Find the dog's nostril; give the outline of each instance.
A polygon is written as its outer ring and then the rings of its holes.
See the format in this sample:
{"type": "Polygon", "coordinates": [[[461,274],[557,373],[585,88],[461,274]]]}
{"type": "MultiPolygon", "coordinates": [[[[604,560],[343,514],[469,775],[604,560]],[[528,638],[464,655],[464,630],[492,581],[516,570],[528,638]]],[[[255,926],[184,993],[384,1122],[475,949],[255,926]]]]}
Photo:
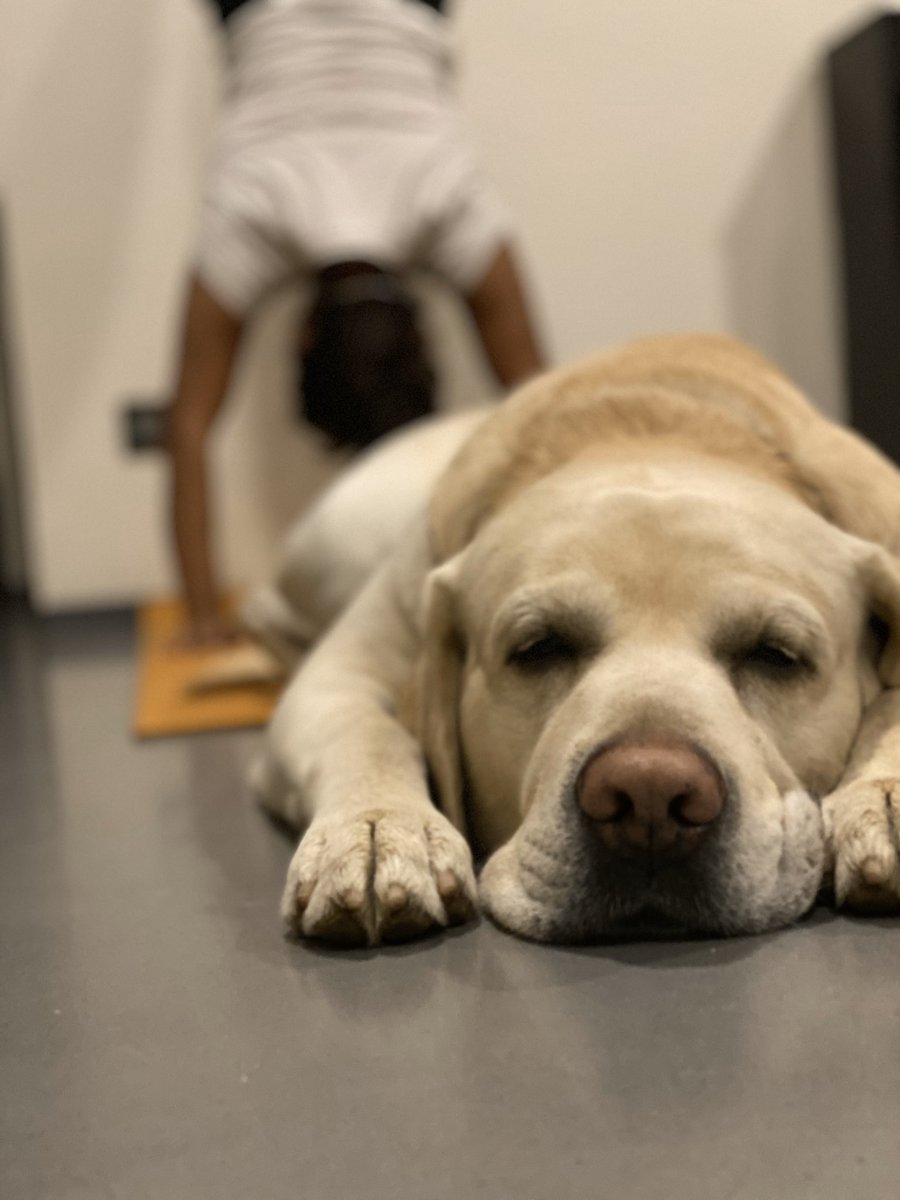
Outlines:
{"type": "Polygon", "coordinates": [[[613,822],[623,820],[634,814],[634,806],[631,798],[627,792],[620,790],[614,790],[612,800],[613,800],[611,813],[606,819],[613,822]]]}
{"type": "Polygon", "coordinates": [[[689,802],[689,797],[687,793],[679,793],[669,802],[668,811],[668,816],[679,825],[690,826],[695,823],[688,818],[687,813],[689,802]]]}
{"type": "Polygon", "coordinates": [[[669,805],[669,817],[679,825],[686,828],[697,828],[712,823],[722,813],[717,790],[713,789],[682,792],[673,798],[669,805]]]}
{"type": "Polygon", "coordinates": [[[614,824],[634,816],[634,805],[631,797],[627,791],[610,786],[601,786],[593,791],[590,797],[590,802],[586,804],[586,793],[582,791],[581,800],[582,806],[592,819],[603,824],[614,824]]]}

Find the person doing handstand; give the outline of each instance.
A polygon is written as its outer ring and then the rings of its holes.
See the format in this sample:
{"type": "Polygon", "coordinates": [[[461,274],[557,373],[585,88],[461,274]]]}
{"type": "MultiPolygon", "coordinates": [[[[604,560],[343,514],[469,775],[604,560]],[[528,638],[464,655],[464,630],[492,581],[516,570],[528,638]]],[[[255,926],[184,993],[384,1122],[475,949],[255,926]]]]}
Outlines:
{"type": "Polygon", "coordinates": [[[430,407],[433,377],[402,273],[417,267],[435,272],[462,297],[500,385],[510,388],[544,366],[502,206],[480,170],[460,117],[453,89],[453,54],[444,0],[214,0],[228,35],[228,85],[202,203],[194,269],[188,288],[177,387],[169,418],[172,524],[188,617],[187,644],[215,644],[234,632],[222,610],[211,552],[206,456],[207,435],[225,397],[243,330],[264,294],[291,277],[307,277],[315,287],[315,299],[301,336],[305,416],[339,442],[362,445],[430,407]]]}

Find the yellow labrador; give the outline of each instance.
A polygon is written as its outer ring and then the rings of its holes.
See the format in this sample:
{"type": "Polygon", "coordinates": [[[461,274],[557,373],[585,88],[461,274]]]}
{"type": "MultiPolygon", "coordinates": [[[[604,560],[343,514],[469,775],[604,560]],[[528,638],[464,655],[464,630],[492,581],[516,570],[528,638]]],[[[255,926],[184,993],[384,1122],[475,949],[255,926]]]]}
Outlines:
{"type": "MultiPolygon", "coordinates": [[[[732,934],[780,927],[805,913],[832,872],[839,903],[900,910],[900,525],[900,475],[877,451],[822,417],[765,359],[726,338],[691,335],[640,342],[535,380],[488,417],[458,418],[436,461],[470,435],[435,485],[427,509],[405,529],[384,561],[315,648],[284,694],[254,778],[268,807],[307,829],[290,867],[282,911],[290,929],[308,937],[375,944],[467,919],[479,904],[503,927],[532,939],[572,941],[658,928],[732,934]],[[476,884],[470,846],[487,859],[476,884]]],[[[402,490],[402,454],[415,461],[415,433],[389,469],[372,460],[366,486],[344,485],[343,525],[331,525],[330,541],[301,534],[279,601],[288,613],[325,588],[361,520],[372,521],[379,490],[402,490]]],[[[311,622],[323,626],[365,573],[358,563],[311,622]]]]}

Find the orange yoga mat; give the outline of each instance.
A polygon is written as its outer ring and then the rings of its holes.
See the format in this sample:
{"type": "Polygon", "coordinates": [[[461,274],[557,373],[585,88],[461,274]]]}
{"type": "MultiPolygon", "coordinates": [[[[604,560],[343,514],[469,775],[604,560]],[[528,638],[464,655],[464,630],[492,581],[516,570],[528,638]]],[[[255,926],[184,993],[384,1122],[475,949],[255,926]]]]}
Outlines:
{"type": "Polygon", "coordinates": [[[138,676],[132,730],[138,738],[149,738],[264,725],[269,720],[283,683],[273,668],[264,680],[266,656],[256,644],[218,650],[183,650],[175,646],[178,633],[184,626],[184,610],[177,601],[158,601],[141,606],[138,613],[138,676]],[[242,656],[257,666],[242,673],[251,678],[252,682],[240,681],[241,671],[232,669],[242,661],[242,656]],[[214,682],[223,663],[230,682],[219,684],[214,682]]]}

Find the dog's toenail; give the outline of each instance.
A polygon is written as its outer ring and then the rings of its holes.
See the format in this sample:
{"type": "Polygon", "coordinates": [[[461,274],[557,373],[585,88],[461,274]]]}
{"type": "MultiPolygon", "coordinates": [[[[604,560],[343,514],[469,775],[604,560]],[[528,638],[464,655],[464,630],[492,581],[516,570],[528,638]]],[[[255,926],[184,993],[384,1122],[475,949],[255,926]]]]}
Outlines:
{"type": "Polygon", "coordinates": [[[460,891],[461,887],[459,879],[453,871],[449,869],[445,869],[440,872],[437,878],[437,885],[439,894],[442,899],[449,899],[455,897],[460,891]]]}
{"type": "Polygon", "coordinates": [[[871,886],[879,886],[885,884],[890,876],[890,872],[883,860],[875,857],[869,857],[860,865],[860,872],[865,882],[871,886]]]}
{"type": "Polygon", "coordinates": [[[356,912],[363,908],[364,900],[364,895],[360,888],[350,887],[341,892],[338,897],[338,904],[349,912],[356,912]]]}
{"type": "Polygon", "coordinates": [[[400,884],[394,883],[389,886],[386,893],[385,902],[387,909],[392,913],[396,913],[408,906],[409,898],[407,890],[400,884]]]}

